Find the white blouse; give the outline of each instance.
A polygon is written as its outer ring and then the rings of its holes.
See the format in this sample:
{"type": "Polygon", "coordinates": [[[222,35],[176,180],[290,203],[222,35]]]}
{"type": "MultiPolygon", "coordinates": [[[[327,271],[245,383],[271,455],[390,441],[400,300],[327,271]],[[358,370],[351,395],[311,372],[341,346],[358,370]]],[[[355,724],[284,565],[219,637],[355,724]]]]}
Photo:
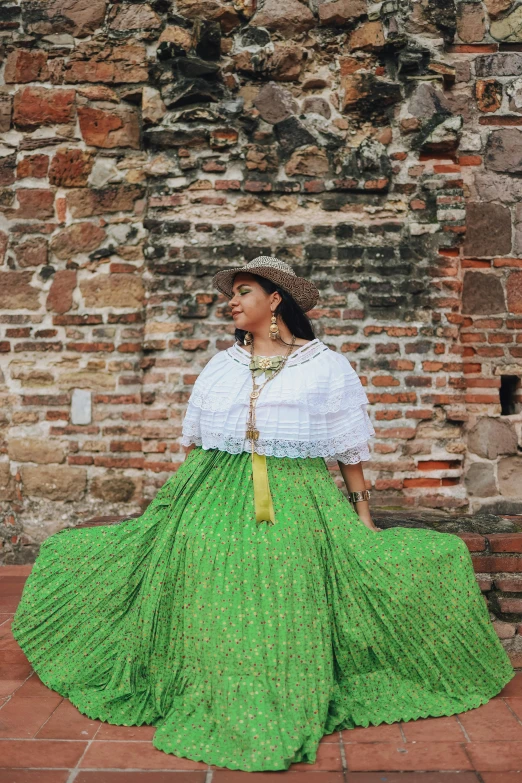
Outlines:
{"type": "MultiPolygon", "coordinates": [[[[375,433],[366,409],[369,402],[360,380],[346,357],[329,349],[322,341],[316,338],[291,354],[282,370],[265,385],[256,403],[256,428],[261,432],[254,446],[256,453],[281,457],[322,457],[351,464],[370,459],[368,441],[375,433]]],[[[251,452],[251,441],[245,438],[252,382],[249,351],[235,343],[232,347],[218,352],[209,361],[196,379],[183,422],[181,443],[187,446],[193,443],[205,449],[218,449],[232,453],[251,452]]],[[[264,373],[256,378],[256,385],[261,385],[265,379],[264,373]]]]}

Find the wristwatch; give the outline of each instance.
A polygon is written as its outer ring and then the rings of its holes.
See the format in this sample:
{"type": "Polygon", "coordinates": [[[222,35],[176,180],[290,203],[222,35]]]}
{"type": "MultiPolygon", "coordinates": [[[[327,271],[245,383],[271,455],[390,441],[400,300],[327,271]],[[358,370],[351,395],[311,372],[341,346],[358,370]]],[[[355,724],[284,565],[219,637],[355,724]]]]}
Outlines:
{"type": "Polygon", "coordinates": [[[370,496],[370,491],[366,489],[365,490],[359,491],[349,492],[348,495],[350,502],[354,504],[359,501],[369,500],[370,496]]]}

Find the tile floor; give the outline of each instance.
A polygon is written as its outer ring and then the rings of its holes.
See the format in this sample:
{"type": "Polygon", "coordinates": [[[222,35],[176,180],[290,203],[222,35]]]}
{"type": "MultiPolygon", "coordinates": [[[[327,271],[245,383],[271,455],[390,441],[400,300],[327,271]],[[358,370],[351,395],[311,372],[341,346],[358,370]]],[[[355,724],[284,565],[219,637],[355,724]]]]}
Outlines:
{"type": "Polygon", "coordinates": [[[498,695],[485,705],[458,715],[350,730],[325,737],[321,743],[315,765],[295,764],[287,772],[265,773],[246,773],[219,768],[166,754],[154,748],[151,742],[154,727],[120,727],[87,718],[79,713],[68,701],[43,685],[11,635],[10,626],[30,566],[0,566],[0,783],[245,783],[267,783],[281,776],[293,783],[522,783],[522,671],[498,695]]]}

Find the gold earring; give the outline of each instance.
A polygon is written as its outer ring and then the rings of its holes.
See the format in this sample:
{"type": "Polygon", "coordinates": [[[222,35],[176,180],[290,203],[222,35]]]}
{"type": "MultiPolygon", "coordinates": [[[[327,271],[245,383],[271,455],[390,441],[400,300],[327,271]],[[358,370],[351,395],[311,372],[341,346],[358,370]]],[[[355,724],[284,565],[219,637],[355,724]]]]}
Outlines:
{"type": "Polygon", "coordinates": [[[276,316],[272,313],[271,319],[271,323],[269,329],[269,335],[271,339],[275,340],[280,337],[280,333],[277,325],[277,321],[276,316]]]}
{"type": "Polygon", "coordinates": [[[244,342],[244,345],[248,345],[252,344],[253,340],[253,336],[248,330],[245,334],[243,342],[244,342]]]}

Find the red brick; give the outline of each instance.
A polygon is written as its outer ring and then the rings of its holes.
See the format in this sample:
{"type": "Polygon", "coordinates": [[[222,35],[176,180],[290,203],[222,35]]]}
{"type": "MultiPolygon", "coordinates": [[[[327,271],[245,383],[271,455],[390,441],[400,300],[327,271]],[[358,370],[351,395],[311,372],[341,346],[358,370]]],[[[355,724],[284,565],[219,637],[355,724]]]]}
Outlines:
{"type": "Polygon", "coordinates": [[[53,158],[49,172],[49,180],[51,184],[66,187],[81,187],[87,185],[88,178],[92,169],[93,161],[93,156],[89,153],[79,149],[64,149],[58,150],[53,158]]]}
{"type": "Polygon", "coordinates": [[[498,600],[500,608],[503,613],[522,613],[522,598],[498,596],[498,600]]]}
{"type": "Polygon", "coordinates": [[[12,217],[19,219],[35,219],[42,220],[54,216],[54,201],[55,195],[53,191],[47,189],[31,188],[19,188],[16,192],[16,196],[19,204],[18,208],[12,212],[12,217]]]}
{"type": "Polygon", "coordinates": [[[428,487],[441,486],[441,479],[437,478],[404,478],[404,488],[413,487],[428,487]]]}
{"type": "Polygon", "coordinates": [[[486,538],[480,534],[469,532],[461,532],[456,534],[465,542],[467,546],[469,551],[478,552],[484,551],[486,548],[486,538]]]}
{"type": "Polygon", "coordinates": [[[101,109],[84,106],[78,108],[78,115],[82,136],[86,144],[107,149],[122,147],[129,147],[133,149],[140,149],[140,133],[138,117],[136,111],[130,108],[101,109]]]}
{"type": "Polygon", "coordinates": [[[522,573],[520,576],[506,577],[495,577],[494,583],[496,588],[504,592],[522,592],[522,573]]]}
{"type": "Polygon", "coordinates": [[[6,61],[4,75],[4,82],[7,84],[20,84],[38,81],[47,81],[49,77],[47,65],[47,59],[48,55],[45,51],[36,49],[32,50],[22,48],[11,51],[8,55],[6,61]]]}
{"type": "Polygon", "coordinates": [[[113,343],[105,342],[90,343],[84,342],[79,342],[75,343],[67,343],[66,346],[67,350],[82,352],[100,352],[98,351],[109,352],[114,351],[115,347],[113,343]]]}
{"type": "Polygon", "coordinates": [[[24,157],[19,162],[17,166],[17,178],[20,179],[27,177],[42,178],[46,177],[49,166],[49,156],[42,154],[36,154],[24,157]]]}
{"type": "Polygon", "coordinates": [[[20,90],[15,94],[13,104],[13,121],[18,128],[25,130],[33,130],[43,125],[63,124],[73,121],[75,116],[75,91],[71,89],[52,89],[41,87],[27,87],[20,90]]]}
{"type": "Polygon", "coordinates": [[[215,180],[214,186],[216,190],[240,190],[241,184],[240,180],[215,180]]]}
{"type": "Polygon", "coordinates": [[[515,556],[511,557],[505,556],[488,555],[484,556],[472,557],[474,567],[477,572],[506,572],[511,573],[518,572],[522,572],[522,559],[515,556]]]}
{"type": "Polygon", "coordinates": [[[522,532],[520,533],[504,533],[488,534],[487,536],[492,552],[505,552],[522,553],[522,532]]]}

